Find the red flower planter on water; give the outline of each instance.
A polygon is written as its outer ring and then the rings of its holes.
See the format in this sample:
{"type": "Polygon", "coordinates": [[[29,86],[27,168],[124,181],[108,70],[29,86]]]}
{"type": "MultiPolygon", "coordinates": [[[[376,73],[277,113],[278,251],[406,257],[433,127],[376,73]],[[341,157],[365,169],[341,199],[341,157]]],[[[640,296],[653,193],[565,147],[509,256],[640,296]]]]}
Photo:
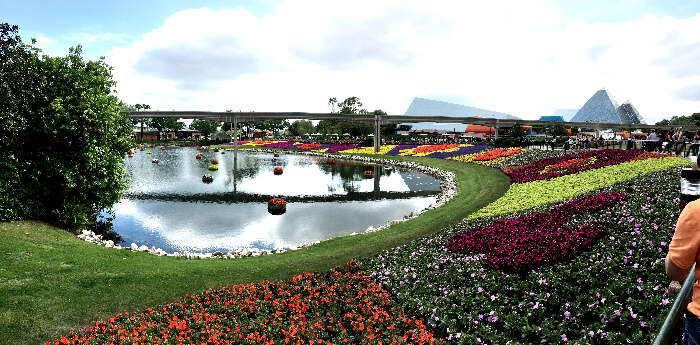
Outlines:
{"type": "Polygon", "coordinates": [[[287,203],[285,199],[281,198],[273,198],[268,201],[268,212],[271,214],[276,215],[280,215],[286,212],[286,205],[287,203]]]}
{"type": "Polygon", "coordinates": [[[281,167],[275,167],[273,170],[274,174],[277,175],[281,175],[283,172],[283,168],[281,167]]]}

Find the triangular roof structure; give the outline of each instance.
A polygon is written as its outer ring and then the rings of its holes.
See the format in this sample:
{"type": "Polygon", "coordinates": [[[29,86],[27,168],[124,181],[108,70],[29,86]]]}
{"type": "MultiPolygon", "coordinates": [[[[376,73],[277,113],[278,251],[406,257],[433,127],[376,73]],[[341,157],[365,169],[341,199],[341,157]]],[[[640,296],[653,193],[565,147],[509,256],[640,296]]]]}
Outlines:
{"type": "Polygon", "coordinates": [[[548,116],[541,116],[539,120],[541,121],[560,122],[564,122],[564,118],[561,116],[550,115],[548,116]]]}
{"type": "Polygon", "coordinates": [[[584,105],[570,121],[575,122],[612,123],[623,123],[617,111],[619,106],[606,89],[601,89],[596,92],[584,105]]]}
{"type": "Polygon", "coordinates": [[[617,109],[618,114],[621,119],[622,123],[640,124],[644,122],[641,116],[634,106],[632,105],[630,101],[626,101],[620,105],[617,109]]]}
{"type": "MultiPolygon", "coordinates": [[[[508,114],[469,106],[417,97],[415,97],[404,115],[425,116],[473,117],[492,118],[501,119],[519,119],[518,117],[508,114]]],[[[422,123],[406,123],[414,129],[432,129],[464,131],[467,128],[465,124],[421,122],[422,123]]]]}

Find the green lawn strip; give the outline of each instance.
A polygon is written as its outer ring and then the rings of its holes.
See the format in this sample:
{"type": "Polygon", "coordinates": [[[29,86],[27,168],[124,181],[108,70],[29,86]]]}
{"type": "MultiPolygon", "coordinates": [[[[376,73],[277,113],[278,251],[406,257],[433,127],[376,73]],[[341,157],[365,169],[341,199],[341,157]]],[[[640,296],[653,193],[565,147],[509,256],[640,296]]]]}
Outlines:
{"type": "Polygon", "coordinates": [[[428,211],[418,217],[375,233],[335,238],[300,250],[280,254],[233,260],[189,260],[181,258],[159,257],[144,253],[106,248],[85,242],[62,230],[39,222],[32,221],[0,223],[0,335],[0,344],[36,344],[64,335],[68,330],[88,326],[94,321],[110,317],[124,310],[135,312],[145,308],[171,302],[187,294],[194,294],[219,286],[265,280],[280,280],[305,271],[323,271],[352,259],[373,255],[383,250],[410,242],[458,222],[471,213],[499,198],[508,189],[509,179],[497,169],[441,159],[402,157],[382,157],[402,161],[412,161],[454,172],[458,186],[458,194],[448,203],[439,208],[428,211]]]}

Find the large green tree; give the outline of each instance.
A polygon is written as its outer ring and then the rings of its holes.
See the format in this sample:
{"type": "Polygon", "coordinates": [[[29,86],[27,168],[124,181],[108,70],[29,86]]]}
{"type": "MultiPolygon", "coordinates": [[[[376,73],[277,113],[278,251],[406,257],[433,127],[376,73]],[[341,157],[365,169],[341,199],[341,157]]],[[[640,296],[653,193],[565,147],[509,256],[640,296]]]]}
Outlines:
{"type": "Polygon", "coordinates": [[[159,133],[159,140],[160,138],[160,132],[167,130],[178,131],[184,129],[184,123],[179,122],[177,118],[169,117],[155,117],[150,119],[150,126],[156,129],[159,133]]]}
{"type": "Polygon", "coordinates": [[[0,23],[0,127],[0,143],[3,153],[0,157],[0,220],[29,218],[42,219],[73,229],[90,224],[101,211],[111,208],[119,199],[125,186],[124,153],[131,145],[131,126],[126,116],[120,112],[124,105],[115,96],[111,68],[101,59],[97,61],[86,61],[82,58],[80,46],[70,49],[66,57],[41,56],[37,48],[23,43],[16,27],[0,23]]]}
{"type": "MultiPolygon", "coordinates": [[[[354,136],[367,135],[373,132],[374,127],[372,124],[347,121],[331,120],[320,120],[316,127],[317,132],[328,134],[342,134],[347,133],[354,136]]],[[[335,97],[329,98],[328,103],[331,113],[344,114],[364,114],[369,115],[373,114],[386,115],[384,111],[378,109],[372,112],[370,112],[363,108],[363,104],[359,98],[355,96],[351,96],[339,103],[335,97]]],[[[397,126],[388,126],[382,129],[382,133],[395,133],[397,126]]]]}
{"type": "Polygon", "coordinates": [[[221,121],[206,120],[202,120],[196,119],[192,121],[189,127],[194,130],[200,131],[204,136],[208,136],[212,133],[216,132],[221,125],[221,121]]]}
{"type": "Polygon", "coordinates": [[[692,115],[686,116],[674,116],[669,120],[665,119],[656,123],[656,125],[665,126],[689,126],[687,125],[694,126],[700,126],[700,113],[693,113],[692,115]]]}
{"type": "Polygon", "coordinates": [[[313,133],[314,129],[313,123],[308,120],[298,120],[294,122],[289,126],[289,131],[291,135],[296,136],[301,136],[313,133]]]}

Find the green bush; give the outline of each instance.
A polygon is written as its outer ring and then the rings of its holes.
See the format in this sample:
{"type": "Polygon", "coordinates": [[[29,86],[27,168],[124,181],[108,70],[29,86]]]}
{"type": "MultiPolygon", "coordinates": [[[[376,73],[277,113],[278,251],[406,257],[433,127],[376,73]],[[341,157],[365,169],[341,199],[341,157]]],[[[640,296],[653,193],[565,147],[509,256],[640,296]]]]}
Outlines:
{"type": "Polygon", "coordinates": [[[0,190],[3,196],[0,200],[0,220],[27,218],[42,219],[71,229],[89,225],[96,214],[117,202],[127,181],[123,166],[124,152],[131,146],[130,127],[126,115],[120,113],[122,105],[114,94],[111,68],[102,60],[85,62],[81,56],[81,47],[71,48],[65,57],[40,56],[40,50],[21,42],[16,25],[0,24],[0,86],[0,139],[3,156],[0,160],[0,190]]]}

